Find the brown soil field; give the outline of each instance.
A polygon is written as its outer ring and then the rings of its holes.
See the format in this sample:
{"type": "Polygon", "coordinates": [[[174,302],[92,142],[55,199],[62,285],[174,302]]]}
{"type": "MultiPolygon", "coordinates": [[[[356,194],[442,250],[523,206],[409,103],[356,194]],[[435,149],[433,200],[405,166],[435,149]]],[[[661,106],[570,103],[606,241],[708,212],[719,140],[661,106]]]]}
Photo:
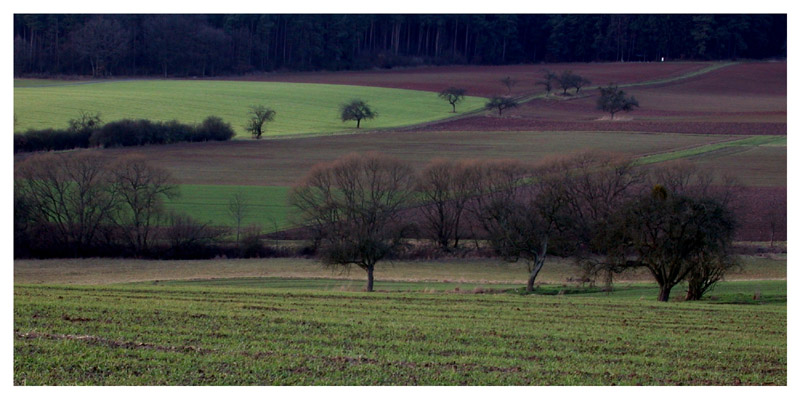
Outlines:
{"type": "Polygon", "coordinates": [[[740,241],[768,241],[772,238],[777,241],[787,241],[787,187],[743,187],[736,190],[732,207],[738,218],[739,226],[737,230],[736,239],[740,241]]]}
{"type": "Polygon", "coordinates": [[[604,85],[611,82],[624,83],[634,83],[665,79],[679,76],[699,70],[714,64],[707,62],[667,62],[665,63],[596,63],[517,65],[499,66],[450,66],[407,68],[383,70],[331,72],[277,73],[251,75],[241,78],[231,78],[237,80],[357,85],[431,91],[438,92],[450,86],[464,87],[469,95],[487,97],[494,95],[507,93],[507,89],[500,83],[500,79],[509,76],[519,81],[512,90],[512,94],[519,95],[544,92],[542,86],[535,84],[541,77],[545,68],[557,73],[566,70],[570,70],[589,79],[596,84],[604,85]]]}
{"type": "Polygon", "coordinates": [[[739,184],[749,187],[787,187],[787,146],[759,146],[757,147],[729,147],[722,150],[705,153],[695,157],[686,158],[703,168],[707,168],[727,173],[735,177],[739,184]]]}
{"type": "MultiPolygon", "coordinates": [[[[720,122],[680,121],[675,122],[667,121],[623,120],[626,116],[622,115],[618,121],[602,120],[584,120],[560,121],[546,120],[521,116],[516,112],[507,117],[499,118],[495,116],[483,115],[454,120],[424,127],[419,129],[440,131],[475,130],[498,131],[569,131],[600,132],[607,131],[630,132],[671,133],[702,134],[743,135],[784,135],[788,132],[786,123],[752,123],[720,122]]],[[[592,115],[597,118],[599,114],[592,115]]]]}
{"type": "Polygon", "coordinates": [[[236,140],[228,142],[191,143],[118,149],[93,150],[112,158],[133,152],[142,154],[154,164],[168,169],[181,184],[238,185],[292,185],[308,172],[315,163],[332,160],[352,152],[379,151],[413,162],[418,167],[437,157],[456,159],[475,158],[513,158],[529,161],[536,161],[549,156],[588,149],[621,152],[635,156],[668,151],[728,140],[734,137],[718,136],[598,132],[374,132],[355,135],[324,136],[305,138],[260,140],[236,140]]]}
{"type": "Polygon", "coordinates": [[[489,113],[452,120],[419,128],[429,130],[494,130],[557,131],[626,131],[713,134],[786,134],[787,95],[786,86],[787,63],[783,62],[747,63],[728,66],[697,76],[668,83],[625,88],[626,93],[635,96],[641,107],[629,113],[619,113],[614,121],[609,120],[609,116],[596,109],[597,91],[588,90],[579,97],[565,97],[554,95],[547,99],[533,100],[507,112],[501,117],[489,113]]]}

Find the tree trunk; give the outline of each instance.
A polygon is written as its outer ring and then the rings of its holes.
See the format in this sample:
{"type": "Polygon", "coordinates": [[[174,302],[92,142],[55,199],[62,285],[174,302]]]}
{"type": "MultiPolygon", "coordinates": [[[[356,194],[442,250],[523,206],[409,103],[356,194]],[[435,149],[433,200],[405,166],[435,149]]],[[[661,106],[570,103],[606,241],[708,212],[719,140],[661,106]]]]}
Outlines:
{"type": "Polygon", "coordinates": [[[658,296],[658,301],[665,302],[669,301],[670,293],[672,286],[662,285],[661,287],[660,285],[660,290],[658,296]]]}
{"type": "Polygon", "coordinates": [[[360,119],[357,119],[357,128],[360,128],[360,119]]]}
{"type": "MultiPolygon", "coordinates": [[[[534,284],[536,279],[544,264],[545,259],[544,256],[540,256],[534,263],[529,276],[526,287],[526,292],[532,292],[534,288],[534,284]]],[[[546,243],[545,246],[546,249],[546,243]]]]}
{"type": "Polygon", "coordinates": [[[367,267],[366,272],[367,270],[367,278],[368,276],[366,291],[369,292],[373,292],[374,274],[374,265],[372,266],[367,267]]]}

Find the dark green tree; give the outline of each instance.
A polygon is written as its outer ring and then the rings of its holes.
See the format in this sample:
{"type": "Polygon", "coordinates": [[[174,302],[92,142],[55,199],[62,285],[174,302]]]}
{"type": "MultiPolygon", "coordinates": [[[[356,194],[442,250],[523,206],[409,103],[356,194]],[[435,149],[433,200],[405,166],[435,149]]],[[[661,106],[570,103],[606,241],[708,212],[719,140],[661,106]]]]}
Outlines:
{"type": "Polygon", "coordinates": [[[365,101],[358,99],[354,99],[349,102],[350,103],[340,104],[340,116],[342,121],[345,122],[354,120],[357,121],[357,128],[360,128],[360,123],[362,119],[372,119],[378,116],[378,113],[371,108],[365,101]]]}
{"type": "Polygon", "coordinates": [[[597,101],[597,107],[598,109],[611,114],[611,118],[613,121],[615,113],[622,111],[629,112],[635,107],[639,107],[638,101],[632,96],[627,96],[625,92],[617,87],[617,85],[613,84],[606,87],[600,87],[600,95],[597,101]]]}
{"type": "Polygon", "coordinates": [[[655,185],[650,194],[641,196],[621,208],[609,232],[609,262],[627,268],[646,268],[652,275],[660,287],[658,301],[668,301],[673,287],[684,281],[690,281],[689,299],[699,299],[707,289],[722,277],[731,264],[730,250],[736,224],[733,214],[722,201],[708,197],[676,194],[668,191],[664,186],[655,185]]]}
{"type": "Polygon", "coordinates": [[[263,105],[255,105],[250,107],[250,113],[249,111],[250,118],[245,126],[245,129],[252,134],[253,138],[260,139],[265,130],[264,125],[268,122],[273,121],[276,113],[274,110],[263,105]]]}

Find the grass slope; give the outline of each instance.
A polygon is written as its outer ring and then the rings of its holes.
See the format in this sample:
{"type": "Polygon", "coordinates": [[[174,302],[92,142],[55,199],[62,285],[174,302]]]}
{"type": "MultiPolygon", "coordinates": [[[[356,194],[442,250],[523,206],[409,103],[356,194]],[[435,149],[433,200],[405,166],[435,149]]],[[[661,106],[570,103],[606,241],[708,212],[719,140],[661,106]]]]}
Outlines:
{"type": "MultiPolygon", "coordinates": [[[[355,131],[355,122],[341,123],[338,111],[339,104],[354,98],[361,98],[376,109],[380,116],[372,121],[362,121],[362,128],[370,129],[402,126],[432,121],[452,116],[450,105],[430,92],[354,86],[288,83],[216,81],[138,80],[84,84],[44,85],[41,81],[28,84],[15,82],[14,103],[17,120],[16,130],[65,127],[69,119],[77,117],[80,111],[100,112],[106,122],[126,118],[144,118],[156,120],[177,120],[188,123],[200,122],[209,115],[219,116],[232,125],[239,135],[245,135],[243,125],[247,121],[249,105],[264,104],[276,110],[276,120],[267,126],[267,136],[348,131],[355,131]]],[[[469,96],[459,107],[459,111],[468,111],[483,107],[484,99],[469,96]]]]}
{"type": "Polygon", "coordinates": [[[14,294],[14,383],[18,385],[66,384],[113,385],[277,385],[418,385],[687,385],[787,384],[787,316],[785,302],[764,305],[697,303],[659,303],[632,297],[560,295],[476,295],[408,292],[362,293],[298,290],[294,287],[256,289],[202,286],[132,287],[15,286],[14,294]]]}

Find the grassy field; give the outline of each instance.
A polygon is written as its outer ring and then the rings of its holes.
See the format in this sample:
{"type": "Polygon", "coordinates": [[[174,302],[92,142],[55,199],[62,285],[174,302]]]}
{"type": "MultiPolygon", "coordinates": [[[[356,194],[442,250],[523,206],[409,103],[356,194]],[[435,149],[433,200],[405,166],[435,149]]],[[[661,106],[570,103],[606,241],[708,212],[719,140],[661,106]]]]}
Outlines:
{"type": "Polygon", "coordinates": [[[266,232],[277,231],[290,225],[288,219],[290,211],[287,201],[289,187],[273,186],[179,185],[181,196],[168,201],[166,205],[167,209],[186,213],[202,223],[209,223],[215,226],[232,226],[236,224],[229,212],[229,202],[235,194],[240,193],[246,201],[246,209],[242,224],[243,228],[251,224],[257,224],[266,232]]]}
{"type": "Polygon", "coordinates": [[[325,290],[317,285],[311,291],[279,281],[254,289],[244,285],[177,284],[165,286],[16,286],[14,314],[14,384],[19,385],[67,384],[116,385],[295,385],[635,385],[694,385],[787,384],[787,320],[784,282],[757,282],[763,301],[748,300],[754,282],[724,284],[719,299],[697,303],[659,303],[641,296],[648,287],[631,287],[616,294],[520,295],[513,292],[494,294],[403,292],[354,293],[325,290]]]}
{"type": "MultiPolygon", "coordinates": [[[[14,260],[14,283],[19,284],[71,284],[80,285],[113,284],[175,280],[193,280],[259,278],[359,280],[363,285],[365,276],[361,269],[355,268],[349,273],[324,269],[318,261],[312,259],[292,258],[272,258],[268,259],[224,259],[181,261],[162,261],[127,259],[86,259],[14,260]]],[[[524,265],[516,263],[506,263],[496,259],[450,259],[448,260],[382,262],[375,270],[376,289],[382,289],[383,282],[426,282],[489,285],[494,284],[516,284],[523,287],[527,276],[524,265]]],[[[729,280],[787,279],[787,255],[773,254],[768,256],[742,256],[742,267],[731,271],[727,276],[729,280]]],[[[536,281],[545,284],[574,284],[568,281],[581,276],[581,270],[568,260],[550,256],[536,281]]],[[[618,281],[625,283],[649,282],[652,278],[645,270],[617,277],[618,281]]]]}
{"type": "MultiPolygon", "coordinates": [[[[402,126],[432,121],[452,116],[450,105],[430,92],[357,86],[262,82],[146,80],[97,82],[81,84],[44,85],[40,80],[29,84],[15,81],[14,110],[17,119],[16,130],[66,127],[68,120],[77,117],[80,111],[100,112],[105,122],[128,118],[143,118],[155,120],[176,120],[187,123],[196,123],[213,114],[232,124],[239,135],[246,135],[243,126],[247,120],[249,105],[264,104],[276,110],[276,120],[268,124],[266,136],[355,131],[355,122],[344,123],[339,119],[338,106],[354,98],[360,98],[368,102],[379,113],[379,117],[370,121],[362,121],[362,128],[370,129],[402,126]]],[[[482,108],[485,99],[469,96],[459,107],[460,112],[482,108]]]]}

